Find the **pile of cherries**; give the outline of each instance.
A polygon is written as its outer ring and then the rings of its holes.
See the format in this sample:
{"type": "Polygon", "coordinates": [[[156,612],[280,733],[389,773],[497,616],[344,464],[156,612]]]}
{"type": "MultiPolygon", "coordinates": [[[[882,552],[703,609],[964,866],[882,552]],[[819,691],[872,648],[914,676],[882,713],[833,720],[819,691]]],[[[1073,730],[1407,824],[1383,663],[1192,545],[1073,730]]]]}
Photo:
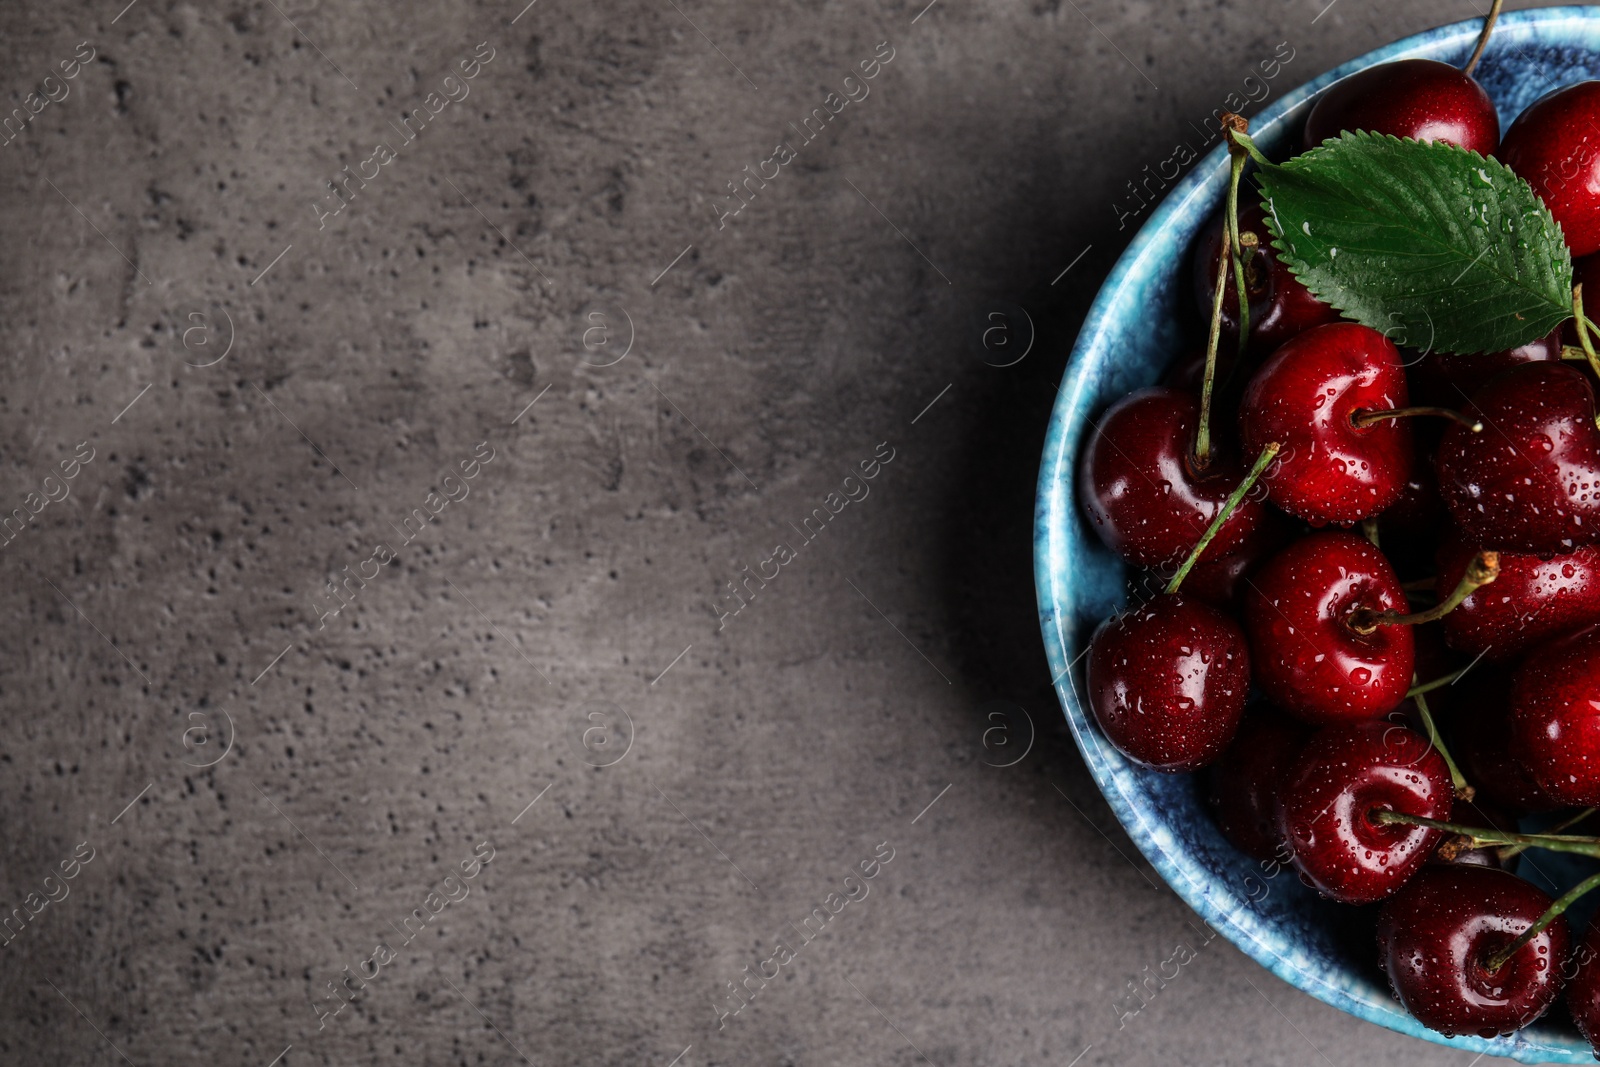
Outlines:
{"type": "MultiPolygon", "coordinates": [[[[1562,913],[1599,875],[1557,900],[1510,871],[1529,847],[1600,857],[1600,838],[1564,833],[1600,806],[1600,441],[1593,353],[1580,313],[1550,336],[1510,351],[1466,355],[1412,352],[1317,300],[1274,253],[1260,206],[1240,208],[1231,232],[1223,215],[1194,250],[1195,290],[1212,334],[1208,352],[1178,361],[1163,385],[1124,396],[1097,422],[1080,462],[1080,502],[1104,543],[1165,587],[1098,628],[1087,653],[1087,699],[1104,737],[1134,762],[1168,772],[1207,770],[1202,787],[1224,836],[1254,858],[1289,855],[1302,880],[1329,899],[1374,909],[1379,958],[1399,999],[1422,1023],[1444,1034],[1507,1035],[1539,1018],[1562,995],[1583,1035],[1600,1044],[1600,924],[1577,945],[1562,913]],[[1517,819],[1537,815],[1546,832],[1519,834],[1517,819]]],[[[1303,130],[1307,149],[1350,129],[1448,142],[1507,163],[1547,204],[1575,258],[1575,279],[1600,294],[1600,136],[1600,80],[1571,85],[1534,102],[1501,137],[1494,106],[1469,70],[1411,59],[1372,68],[1339,82],[1319,98],[1303,130]]]]}

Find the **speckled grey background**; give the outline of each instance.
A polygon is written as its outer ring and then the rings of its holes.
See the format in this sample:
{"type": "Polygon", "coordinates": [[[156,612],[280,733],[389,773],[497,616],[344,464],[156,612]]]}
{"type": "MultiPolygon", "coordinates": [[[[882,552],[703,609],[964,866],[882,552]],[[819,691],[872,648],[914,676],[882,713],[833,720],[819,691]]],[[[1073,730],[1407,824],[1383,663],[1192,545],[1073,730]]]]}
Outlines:
{"type": "Polygon", "coordinates": [[[1095,287],[1133,230],[1117,228],[1128,191],[1287,41],[1272,95],[1393,37],[1476,14],[1473,2],[935,2],[743,4],[714,0],[445,2],[71,0],[0,7],[0,94],[19,115],[4,135],[0,511],[39,512],[0,549],[6,605],[0,619],[1,905],[37,911],[0,952],[0,1060],[7,1064],[866,1064],[1469,1063],[1470,1058],[1358,1023],[1284,986],[1196,923],[1115,828],[1057,721],[1034,620],[1028,529],[1038,451],[1061,361],[1095,287]],[[1184,942],[1198,955],[1136,1015],[1118,1020],[1128,983],[1184,942]],[[795,954],[736,1016],[728,985],[774,957],[776,938],[795,954]],[[833,92],[838,115],[808,144],[793,129],[833,92]],[[728,182],[774,169],[735,216],[728,182]],[[843,80],[876,54],[893,56],[869,82],[843,80]],[[798,927],[817,905],[830,922],[807,944],[798,927]],[[407,144],[400,118],[420,106],[427,125],[407,144]]]}

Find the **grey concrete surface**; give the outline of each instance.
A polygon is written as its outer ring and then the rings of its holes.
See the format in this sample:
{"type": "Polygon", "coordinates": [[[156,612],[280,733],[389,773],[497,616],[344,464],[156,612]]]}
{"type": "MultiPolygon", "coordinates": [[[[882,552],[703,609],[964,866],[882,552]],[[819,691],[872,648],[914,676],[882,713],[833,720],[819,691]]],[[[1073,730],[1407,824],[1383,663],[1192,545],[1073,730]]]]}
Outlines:
{"type": "Polygon", "coordinates": [[[7,1064],[685,1064],[1460,1064],[1473,1057],[1390,1034],[1311,1001],[1216,939],[1126,1027],[1113,1008],[1128,980],[1193,938],[1191,914],[1136,855],[1100,800],[1053,709],[1033,609],[1028,532],[1037,452],[1065,351],[1097,284],[1133,230],[1118,228],[1118,198],[1285,41],[1293,51],[1272,95],[1393,37],[1474,14],[1473,3],[898,0],[741,5],[730,0],[365,0],[71,0],[0,7],[5,108],[43,106],[4,150],[0,508],[46,505],[0,552],[2,904],[42,906],[0,957],[0,1062],[7,1064]],[[1009,304],[1029,310],[1038,339],[1015,367],[986,366],[970,340],[973,324],[1009,304]],[[991,733],[989,701],[1021,703],[1038,727],[1032,751],[1013,767],[991,733]],[[774,955],[778,938],[796,953],[741,1013],[719,1018],[732,982],[774,955]],[[764,567],[780,541],[800,548],[736,615],[728,583],[764,567]],[[856,94],[792,159],[773,158],[811,109],[856,94]],[[823,935],[803,944],[801,919],[845,892],[823,935]],[[747,167],[773,176],[745,205],[727,185],[747,167]],[[838,512],[811,542],[795,528],[830,503],[838,512]],[[893,56],[866,82],[844,79],[875,55],[893,56]]]}

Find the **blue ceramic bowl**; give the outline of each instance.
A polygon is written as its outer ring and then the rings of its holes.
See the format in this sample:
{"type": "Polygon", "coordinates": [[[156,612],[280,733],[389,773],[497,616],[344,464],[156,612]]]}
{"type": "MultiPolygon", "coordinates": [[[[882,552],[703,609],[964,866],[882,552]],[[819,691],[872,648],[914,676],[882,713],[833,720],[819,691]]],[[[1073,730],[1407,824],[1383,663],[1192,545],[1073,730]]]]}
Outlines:
{"type": "MultiPolygon", "coordinates": [[[[1062,382],[1047,434],[1035,513],[1035,576],[1045,646],[1062,707],[1092,775],[1133,841],[1185,902],[1221,934],[1279,977],[1313,996],[1366,1020],[1453,1047],[1534,1063],[1594,1063],[1592,1052],[1576,1032],[1542,1024],[1505,1039],[1444,1038],[1415,1022],[1392,997],[1377,966],[1373,942],[1339,937],[1338,930],[1352,910],[1320,900],[1293,875],[1248,859],[1223,840],[1206,814],[1191,776],[1158,774],[1131,764],[1109,745],[1085,712],[1079,655],[1094,627],[1126,600],[1127,567],[1101,544],[1078,510],[1074,483],[1079,455],[1089,423],[1120,396],[1156,382],[1171,359],[1199,337],[1199,324],[1182,320],[1180,292],[1188,283],[1188,252],[1199,229],[1220,209],[1226,190],[1227,154],[1220,146],[1177,183],[1140,229],[1101,289],[1085,321],[1062,382]]],[[[1554,87],[1600,77],[1600,7],[1562,7],[1508,13],[1501,18],[1476,74],[1498,107],[1502,130],[1535,98],[1554,87]]],[[[1416,56],[1462,65],[1482,26],[1476,19],[1429,31],[1380,48],[1291,91],[1252,120],[1252,134],[1267,153],[1281,158],[1292,150],[1313,96],[1334,81],[1377,63],[1416,56]]]]}

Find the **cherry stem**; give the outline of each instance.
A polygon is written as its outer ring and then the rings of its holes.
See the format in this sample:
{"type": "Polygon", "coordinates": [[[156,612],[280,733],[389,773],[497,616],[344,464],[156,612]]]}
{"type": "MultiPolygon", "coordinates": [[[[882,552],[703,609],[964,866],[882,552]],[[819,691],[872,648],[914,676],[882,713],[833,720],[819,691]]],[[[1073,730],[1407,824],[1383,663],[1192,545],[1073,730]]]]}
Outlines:
{"type": "Polygon", "coordinates": [[[1209,466],[1211,449],[1210,434],[1210,412],[1215,376],[1217,352],[1220,335],[1222,309],[1226,283],[1229,249],[1224,247],[1218,264],[1204,369],[1200,407],[1193,457],[1196,467],[1202,470],[1209,466]]]}
{"type": "Polygon", "coordinates": [[[1471,668],[1469,667],[1443,676],[1427,683],[1414,685],[1406,694],[1407,700],[1453,684],[1471,668]]]}
{"type": "Polygon", "coordinates": [[[1347,620],[1347,625],[1358,634],[1369,635],[1382,625],[1418,625],[1438,620],[1453,610],[1477,589],[1494,581],[1499,575],[1498,552],[1484,550],[1477,553],[1469,563],[1460,581],[1449,597],[1427,610],[1412,614],[1400,613],[1392,610],[1377,612],[1364,608],[1356,609],[1347,620]]]}
{"type": "Polygon", "coordinates": [[[1453,790],[1457,798],[1470,802],[1476,795],[1475,789],[1469,784],[1450,754],[1438,732],[1421,687],[1415,687],[1408,695],[1414,700],[1431,745],[1442,757],[1450,774],[1453,790]]]}
{"type": "Polygon", "coordinates": [[[1404,408],[1353,412],[1350,421],[1357,428],[1364,428],[1382,420],[1418,416],[1434,416],[1450,418],[1475,433],[1482,431],[1482,423],[1454,410],[1441,407],[1427,406],[1414,406],[1404,408]]]}
{"type": "Polygon", "coordinates": [[[1600,872],[1584,880],[1553,903],[1547,911],[1508,946],[1490,957],[1485,963],[1489,974],[1499,971],[1512,956],[1558,918],[1581,897],[1600,885],[1600,872]]]}
{"type": "Polygon", "coordinates": [[[1277,166],[1263,155],[1246,132],[1230,130],[1227,135],[1230,149],[1236,144],[1243,148],[1249,154],[1250,158],[1263,168],[1273,169],[1277,166]]]}
{"type": "Polygon", "coordinates": [[[1266,445],[1250,471],[1229,496],[1218,513],[1166,587],[1165,593],[1174,594],[1206,548],[1281,449],[1281,443],[1274,442],[1266,445]]]}
{"type": "MultiPolygon", "coordinates": [[[[1235,288],[1238,300],[1238,312],[1239,328],[1236,353],[1242,360],[1249,335],[1249,303],[1246,289],[1245,270],[1238,219],[1238,197],[1240,181],[1249,154],[1230,138],[1228,144],[1230,159],[1230,180],[1226,212],[1228,238],[1234,261],[1235,288]]],[[[1232,133],[1245,133],[1248,129],[1248,121],[1241,116],[1230,112],[1220,116],[1222,124],[1232,133]]]]}
{"type": "Polygon", "coordinates": [[[1590,325],[1583,311],[1582,288],[1581,282],[1573,287],[1573,305],[1576,330],[1585,357],[1596,374],[1600,376],[1600,355],[1597,355],[1589,333],[1590,325]]]}
{"type": "MultiPolygon", "coordinates": [[[[1597,809],[1593,806],[1581,810],[1556,824],[1543,831],[1548,834],[1557,834],[1577,824],[1595,813],[1597,809]]],[[[1511,845],[1502,847],[1497,851],[1502,862],[1507,861],[1519,854],[1530,846],[1524,845],[1511,845]]]]}
{"type": "MultiPolygon", "coordinates": [[[[1249,330],[1249,313],[1237,211],[1239,184],[1246,158],[1230,141],[1230,179],[1225,212],[1225,245],[1218,263],[1202,384],[1200,411],[1193,455],[1195,465],[1203,471],[1209,465],[1211,453],[1210,418],[1216,373],[1216,363],[1221,331],[1221,319],[1229,261],[1232,260],[1238,308],[1238,353],[1242,357],[1249,330]]],[[[1220,116],[1225,128],[1236,131],[1248,128],[1245,119],[1231,113],[1220,116]]]]}
{"type": "Polygon", "coordinates": [[[1394,824],[1418,825],[1455,835],[1464,840],[1465,851],[1491,845],[1518,845],[1600,858],[1600,837],[1556,834],[1552,833],[1530,834],[1503,832],[1481,827],[1467,826],[1389,810],[1375,809],[1368,814],[1369,820],[1379,825],[1394,824]]]}
{"type": "Polygon", "coordinates": [[[1471,76],[1487,46],[1490,36],[1503,4],[1503,0],[1494,0],[1487,16],[1473,52],[1462,70],[1466,75],[1471,76]]]}
{"type": "Polygon", "coordinates": [[[1241,248],[1241,262],[1247,273],[1252,259],[1259,249],[1260,242],[1259,238],[1254,232],[1246,231],[1241,231],[1239,235],[1239,241],[1241,248]]]}

